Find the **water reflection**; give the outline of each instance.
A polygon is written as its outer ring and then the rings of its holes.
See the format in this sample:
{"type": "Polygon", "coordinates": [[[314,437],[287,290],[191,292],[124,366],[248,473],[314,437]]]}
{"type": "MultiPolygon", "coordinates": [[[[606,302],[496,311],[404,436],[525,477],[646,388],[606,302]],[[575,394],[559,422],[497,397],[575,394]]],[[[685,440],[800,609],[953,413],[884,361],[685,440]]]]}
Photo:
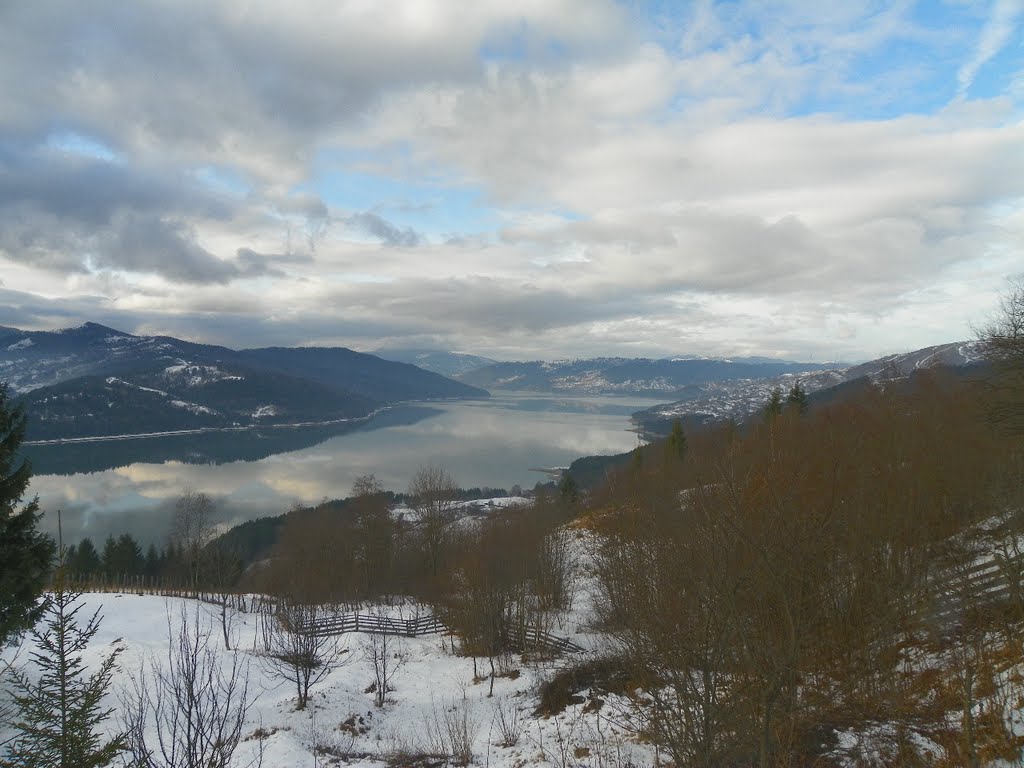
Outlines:
{"type": "MultiPolygon", "coordinates": [[[[37,473],[31,488],[47,511],[43,526],[53,529],[56,509],[61,509],[65,536],[71,542],[86,534],[100,540],[110,532],[129,531],[142,542],[163,541],[174,500],[186,486],[211,495],[216,501],[226,524],[282,513],[294,503],[310,504],[347,495],[356,477],[373,472],[387,489],[403,490],[418,467],[429,460],[446,468],[462,486],[530,487],[547,477],[528,471],[531,466],[565,466],[581,455],[624,452],[636,446],[636,435],[629,431],[629,414],[658,402],[640,398],[548,398],[499,392],[487,400],[403,406],[385,412],[366,425],[337,434],[257,434],[205,435],[132,442],[130,455],[121,443],[90,444],[86,459],[102,471],[66,475],[37,473]]],[[[60,456],[55,448],[48,457],[33,451],[34,467],[72,467],[77,456],[60,456]]]]}

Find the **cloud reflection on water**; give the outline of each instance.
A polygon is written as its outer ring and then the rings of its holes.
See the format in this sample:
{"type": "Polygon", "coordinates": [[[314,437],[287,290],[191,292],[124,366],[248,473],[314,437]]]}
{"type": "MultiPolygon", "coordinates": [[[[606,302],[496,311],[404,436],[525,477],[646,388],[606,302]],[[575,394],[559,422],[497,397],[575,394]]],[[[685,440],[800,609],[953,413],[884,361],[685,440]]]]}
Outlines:
{"type": "Polygon", "coordinates": [[[629,431],[629,413],[657,403],[650,399],[593,397],[569,398],[501,393],[489,400],[430,404],[438,412],[430,418],[403,419],[400,407],[380,425],[332,437],[319,444],[250,461],[193,464],[176,461],[136,463],[110,470],[69,475],[37,475],[29,492],[39,495],[47,530],[55,527],[55,510],[61,509],[66,540],[73,542],[86,535],[100,541],[110,533],[130,532],[142,542],[162,542],[167,534],[167,522],[176,497],[185,487],[204,492],[214,498],[226,524],[284,512],[294,503],[311,504],[348,495],[355,477],[373,472],[388,490],[403,491],[417,467],[429,461],[447,468],[461,486],[531,487],[545,476],[529,471],[531,467],[565,466],[578,456],[624,452],[636,446],[636,435],[629,431]]]}

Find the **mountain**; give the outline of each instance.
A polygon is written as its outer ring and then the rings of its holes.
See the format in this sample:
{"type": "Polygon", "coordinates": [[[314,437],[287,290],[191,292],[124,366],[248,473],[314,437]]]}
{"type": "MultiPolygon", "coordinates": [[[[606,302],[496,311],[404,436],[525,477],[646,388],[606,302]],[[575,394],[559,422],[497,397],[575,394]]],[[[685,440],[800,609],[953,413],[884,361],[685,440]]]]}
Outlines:
{"type": "Polygon", "coordinates": [[[928,347],[910,352],[890,355],[860,364],[731,380],[710,381],[690,389],[686,396],[676,401],[637,412],[633,417],[642,430],[651,433],[666,434],[673,420],[679,418],[691,425],[732,418],[739,420],[761,409],[777,386],[786,392],[797,383],[815,399],[823,399],[857,383],[907,377],[915,371],[938,365],[963,368],[980,364],[982,360],[979,342],[963,341],[928,347]]]}
{"type": "Polygon", "coordinates": [[[144,369],[116,376],[85,376],[30,391],[22,398],[31,417],[28,438],[34,440],[99,436],[275,424],[333,421],[363,417],[378,405],[363,396],[342,393],[312,381],[264,371],[253,371],[235,367],[180,363],[172,366],[144,369]]]}
{"type": "Polygon", "coordinates": [[[702,385],[717,381],[762,378],[829,369],[829,365],[758,359],[677,358],[658,359],[596,358],[583,360],[547,362],[503,362],[476,369],[457,376],[460,381],[487,389],[498,388],[569,394],[613,395],[618,394],[675,397],[698,396],[702,385]]]}
{"type": "Polygon", "coordinates": [[[274,348],[238,350],[159,336],[135,336],[93,323],[53,332],[28,332],[0,327],[0,381],[6,380],[15,394],[22,394],[33,417],[28,436],[31,440],[273,424],[332,421],[364,416],[384,404],[402,401],[487,396],[487,392],[416,367],[341,348],[274,348]]]}
{"type": "Polygon", "coordinates": [[[384,359],[413,364],[420,368],[449,377],[455,377],[486,366],[496,364],[495,360],[488,358],[465,353],[436,350],[412,349],[382,349],[373,351],[373,354],[384,359]]]}
{"type": "Polygon", "coordinates": [[[337,389],[343,389],[378,401],[389,402],[412,400],[485,397],[489,395],[486,391],[423,369],[411,364],[385,360],[370,354],[356,352],[343,348],[302,347],[296,348],[275,348],[241,350],[237,353],[239,361],[250,367],[298,375],[337,389]]]}

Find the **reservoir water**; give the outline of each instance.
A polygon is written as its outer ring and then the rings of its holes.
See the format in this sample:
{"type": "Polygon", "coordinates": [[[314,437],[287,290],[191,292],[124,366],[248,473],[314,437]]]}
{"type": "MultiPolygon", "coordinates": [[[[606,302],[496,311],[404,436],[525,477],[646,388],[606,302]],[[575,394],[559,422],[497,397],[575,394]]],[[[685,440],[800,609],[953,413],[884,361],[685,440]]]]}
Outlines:
{"type": "Polygon", "coordinates": [[[44,512],[43,528],[55,531],[57,510],[61,509],[65,540],[71,543],[88,534],[99,544],[110,533],[129,532],[144,544],[166,540],[169,515],[176,499],[186,487],[212,496],[225,525],[282,513],[295,504],[309,505],[349,495],[354,478],[371,473],[389,490],[404,491],[419,466],[430,462],[447,470],[461,487],[530,488],[551,478],[531,468],[564,467],[580,456],[621,453],[637,447],[637,435],[631,431],[630,414],[661,401],[636,397],[556,396],[532,393],[494,392],[490,399],[401,405],[359,424],[96,442],[82,445],[33,447],[25,449],[36,473],[28,494],[37,494],[44,512]]]}

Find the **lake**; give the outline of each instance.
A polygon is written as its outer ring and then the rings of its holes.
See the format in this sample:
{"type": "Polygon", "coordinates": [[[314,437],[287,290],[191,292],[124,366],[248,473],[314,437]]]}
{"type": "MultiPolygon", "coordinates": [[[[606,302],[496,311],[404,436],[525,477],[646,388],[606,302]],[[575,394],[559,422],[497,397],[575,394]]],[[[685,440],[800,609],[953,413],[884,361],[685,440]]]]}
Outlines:
{"type": "Polygon", "coordinates": [[[418,403],[393,407],[365,422],[300,429],[264,429],[241,432],[97,442],[68,446],[35,446],[25,449],[36,472],[29,493],[38,495],[44,513],[44,530],[56,531],[56,510],[61,509],[65,541],[74,542],[88,534],[99,544],[110,533],[129,532],[144,544],[165,541],[170,512],[178,495],[188,487],[214,498],[222,520],[228,525],[283,512],[296,503],[306,505],[348,496],[355,478],[372,472],[388,490],[404,491],[417,468],[429,462],[445,468],[461,487],[530,488],[551,478],[530,468],[564,467],[580,456],[621,453],[636,447],[639,438],[631,430],[630,414],[662,401],[637,397],[555,396],[532,393],[496,392],[488,400],[418,403]]]}

